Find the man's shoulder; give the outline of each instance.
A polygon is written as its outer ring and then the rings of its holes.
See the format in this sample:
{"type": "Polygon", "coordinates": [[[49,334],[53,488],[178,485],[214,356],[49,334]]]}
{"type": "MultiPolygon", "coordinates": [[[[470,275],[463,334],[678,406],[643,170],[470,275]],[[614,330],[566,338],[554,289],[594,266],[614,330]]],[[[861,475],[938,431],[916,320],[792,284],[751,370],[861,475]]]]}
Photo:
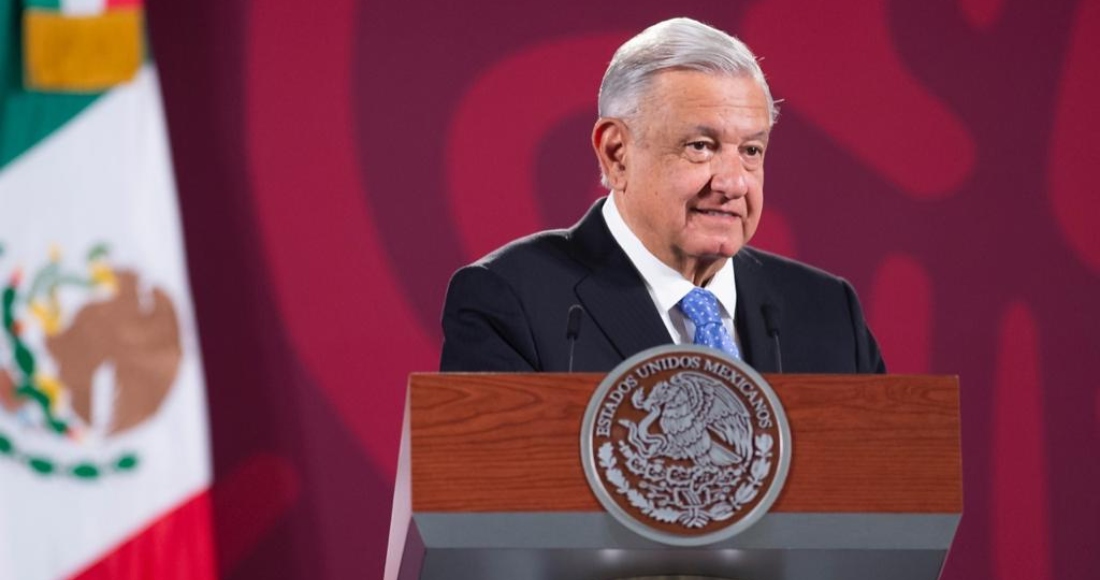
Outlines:
{"type": "Polygon", "coordinates": [[[571,231],[567,229],[552,229],[538,232],[516,239],[494,250],[472,263],[469,267],[487,268],[496,271],[507,272],[519,269],[528,270],[533,266],[545,261],[558,261],[569,258],[573,251],[571,247],[571,231]]]}
{"type": "Polygon", "coordinates": [[[487,254],[467,267],[488,269],[503,275],[518,273],[528,274],[532,272],[541,273],[559,272],[563,269],[570,271],[591,271],[621,252],[609,232],[601,214],[603,199],[597,201],[581,219],[570,228],[544,230],[514,240],[487,254]]]}
{"type": "Polygon", "coordinates": [[[526,261],[539,256],[568,253],[570,242],[570,230],[562,229],[538,231],[509,242],[483,256],[471,265],[500,267],[526,261]]]}
{"type": "Polygon", "coordinates": [[[782,255],[746,246],[737,254],[736,273],[739,287],[743,287],[752,291],[779,295],[796,302],[820,303],[824,300],[844,298],[855,291],[849,282],[843,277],[824,270],[819,267],[782,255]]]}
{"type": "Polygon", "coordinates": [[[744,261],[772,273],[787,276],[804,277],[808,279],[816,279],[833,281],[840,280],[838,276],[818,267],[792,258],[749,246],[745,246],[738,255],[744,261]]]}

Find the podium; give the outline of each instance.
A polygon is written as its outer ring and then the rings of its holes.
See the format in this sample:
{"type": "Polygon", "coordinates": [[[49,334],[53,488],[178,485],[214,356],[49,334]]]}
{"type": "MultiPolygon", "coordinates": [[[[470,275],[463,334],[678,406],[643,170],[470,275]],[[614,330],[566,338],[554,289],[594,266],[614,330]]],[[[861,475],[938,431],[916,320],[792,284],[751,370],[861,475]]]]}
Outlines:
{"type": "Polygon", "coordinates": [[[962,501],[957,377],[941,376],[855,375],[763,375],[781,399],[790,423],[794,453],[785,487],[770,511],[747,531],[712,545],[688,548],[670,547],[636,535],[605,514],[588,485],[581,465],[580,430],[585,407],[603,376],[599,374],[415,374],[410,377],[404,446],[411,455],[411,468],[399,473],[398,495],[411,492],[411,522],[397,541],[404,540],[399,578],[432,580],[559,579],[606,579],[657,576],[694,576],[745,580],[858,579],[931,580],[938,577],[961,516],[962,501]]]}

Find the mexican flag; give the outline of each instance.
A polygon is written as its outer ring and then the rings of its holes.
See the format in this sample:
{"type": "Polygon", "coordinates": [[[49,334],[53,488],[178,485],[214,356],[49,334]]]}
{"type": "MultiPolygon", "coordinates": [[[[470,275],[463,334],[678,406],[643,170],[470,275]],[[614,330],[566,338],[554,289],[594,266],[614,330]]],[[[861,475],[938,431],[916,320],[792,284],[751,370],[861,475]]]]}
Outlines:
{"type": "Polygon", "coordinates": [[[215,576],[209,497],[211,474],[203,372],[190,293],[170,157],[156,72],[146,53],[140,3],[103,0],[0,0],[0,237],[0,579],[109,578],[207,579],[215,576]]]}

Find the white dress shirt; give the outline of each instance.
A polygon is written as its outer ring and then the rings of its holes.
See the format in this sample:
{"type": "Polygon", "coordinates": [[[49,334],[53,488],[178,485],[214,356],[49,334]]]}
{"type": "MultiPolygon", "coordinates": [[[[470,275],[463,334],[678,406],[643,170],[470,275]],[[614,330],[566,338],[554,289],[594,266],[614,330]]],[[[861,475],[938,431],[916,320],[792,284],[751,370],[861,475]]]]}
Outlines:
{"type": "MultiPolygon", "coordinates": [[[[691,344],[694,340],[695,326],[682,312],[676,304],[694,288],[693,283],[654,256],[627,225],[618,211],[613,192],[604,204],[602,213],[613,237],[626,254],[641,275],[648,291],[672,339],[678,344],[691,344]]],[[[741,348],[734,324],[737,295],[733,261],[728,259],[704,288],[716,295],[720,307],[722,323],[741,348]]]]}

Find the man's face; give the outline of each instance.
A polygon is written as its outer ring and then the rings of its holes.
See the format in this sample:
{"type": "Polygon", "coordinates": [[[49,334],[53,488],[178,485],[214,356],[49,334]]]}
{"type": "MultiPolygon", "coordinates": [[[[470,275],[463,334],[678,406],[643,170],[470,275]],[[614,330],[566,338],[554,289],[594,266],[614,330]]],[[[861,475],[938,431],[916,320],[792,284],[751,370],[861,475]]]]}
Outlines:
{"type": "Polygon", "coordinates": [[[637,115],[624,123],[619,174],[611,177],[621,215],[632,230],[655,256],[692,280],[708,270],[708,276],[751,239],[757,227],[763,206],[764,156],[770,129],[770,116],[764,91],[752,78],[687,71],[668,71],[658,74],[646,94],[642,97],[637,115]]]}

